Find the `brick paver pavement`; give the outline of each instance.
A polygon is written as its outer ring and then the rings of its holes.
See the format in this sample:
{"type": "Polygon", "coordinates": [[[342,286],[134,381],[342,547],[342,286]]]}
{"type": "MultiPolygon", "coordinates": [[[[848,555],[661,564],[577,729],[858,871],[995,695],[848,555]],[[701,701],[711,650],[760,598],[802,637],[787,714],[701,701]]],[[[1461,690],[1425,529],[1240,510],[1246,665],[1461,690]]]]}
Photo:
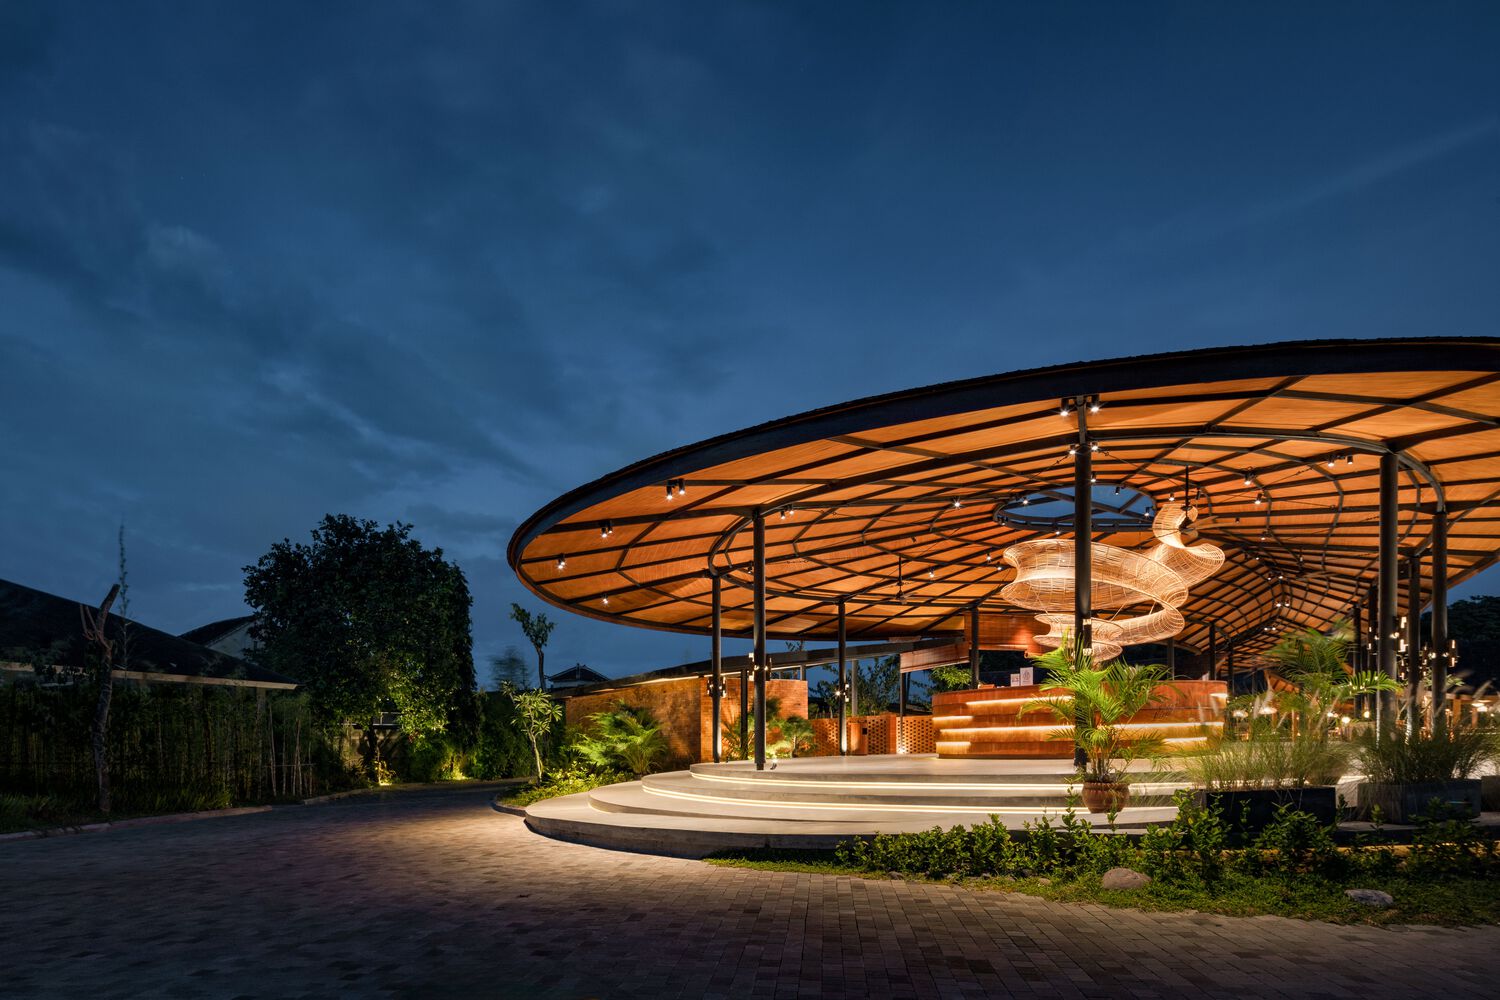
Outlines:
{"type": "Polygon", "coordinates": [[[0,994],[7,996],[291,997],[295,996],[716,997],[866,996],[885,997],[1494,997],[1500,994],[1500,929],[1353,928],[1278,919],[1146,914],[932,885],[713,868],[698,862],[618,853],[550,841],[527,832],[519,819],[491,811],[484,794],[471,790],[367,803],[311,807],[240,817],[0,845],[0,994]]]}

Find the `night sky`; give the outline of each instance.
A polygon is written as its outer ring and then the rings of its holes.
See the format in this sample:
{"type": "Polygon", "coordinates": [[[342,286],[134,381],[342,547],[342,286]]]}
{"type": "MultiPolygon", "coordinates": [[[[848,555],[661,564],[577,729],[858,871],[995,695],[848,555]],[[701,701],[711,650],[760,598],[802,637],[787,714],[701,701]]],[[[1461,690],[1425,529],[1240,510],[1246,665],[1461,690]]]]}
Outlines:
{"type": "MultiPolygon", "coordinates": [[[[916,385],[1015,369],[1171,349],[1303,338],[1497,334],[1500,286],[1500,4],[1157,4],[303,3],[0,3],[0,577],[95,602],[115,577],[117,528],[126,524],[133,617],[173,632],[243,612],[241,568],[285,536],[302,539],[326,511],[407,522],[461,563],[473,590],[476,658],[522,642],[506,610],[524,594],[503,560],[517,522],[562,491],[667,448],[819,405],[916,385]]],[[[707,656],[706,640],[599,624],[559,611],[548,665],[583,661],[613,675],[707,656]]],[[[1476,589],[1500,591],[1494,571],[1476,589]]]]}

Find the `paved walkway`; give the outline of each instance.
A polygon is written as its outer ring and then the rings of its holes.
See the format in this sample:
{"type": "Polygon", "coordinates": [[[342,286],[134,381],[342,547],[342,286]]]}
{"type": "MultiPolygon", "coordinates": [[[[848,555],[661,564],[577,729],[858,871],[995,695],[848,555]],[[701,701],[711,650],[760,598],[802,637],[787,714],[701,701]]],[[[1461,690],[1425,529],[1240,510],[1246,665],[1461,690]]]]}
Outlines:
{"type": "Polygon", "coordinates": [[[327,805],[192,823],[0,844],[0,996],[116,997],[483,996],[527,998],[876,996],[901,997],[1494,997],[1500,973],[1500,928],[1469,930],[1349,928],[1268,918],[1242,920],[1195,915],[1151,915],[920,884],[721,869],[690,861],[616,853],[539,838],[472,790],[367,803],[327,805]]]}

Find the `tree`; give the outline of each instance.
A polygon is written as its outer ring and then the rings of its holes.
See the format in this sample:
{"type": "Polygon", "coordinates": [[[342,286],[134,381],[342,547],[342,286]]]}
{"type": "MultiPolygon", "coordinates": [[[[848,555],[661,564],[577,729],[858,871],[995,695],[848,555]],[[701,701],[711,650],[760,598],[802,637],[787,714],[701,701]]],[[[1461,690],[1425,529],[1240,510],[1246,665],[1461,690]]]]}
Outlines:
{"type": "Polygon", "coordinates": [[[794,759],[798,750],[812,751],[815,747],[815,728],[809,720],[801,716],[793,715],[781,721],[780,729],[781,739],[787,743],[789,756],[794,759]]]}
{"type": "Polygon", "coordinates": [[[563,717],[563,708],[543,690],[522,691],[511,689],[509,695],[515,705],[522,730],[527,737],[533,750],[539,783],[544,776],[543,760],[540,750],[540,743],[551,731],[552,727],[563,717]]]}
{"type": "Polygon", "coordinates": [[[357,723],[366,730],[365,769],[373,779],[379,754],[374,725],[384,712],[398,712],[401,731],[413,737],[465,727],[478,719],[470,629],[471,599],[462,569],[410,537],[411,525],[398,523],[384,527],[344,515],[327,515],[312,532],[310,544],[281,541],[245,571],[246,601],[257,613],[251,632],[259,648],[252,654],[259,663],[300,680],[318,719],[325,724],[357,723]]]}
{"type": "Polygon", "coordinates": [[[527,676],[529,669],[516,646],[507,646],[503,653],[490,657],[492,673],[497,689],[503,689],[507,685],[522,690],[529,688],[529,680],[527,676]]]}
{"type": "MultiPolygon", "coordinates": [[[[898,700],[900,679],[899,656],[875,658],[867,665],[859,661],[850,662],[848,672],[853,690],[849,708],[851,715],[884,713],[892,703],[898,700]]],[[[837,703],[833,681],[820,679],[810,687],[810,700],[828,706],[830,715],[837,715],[837,703]]]]}
{"type": "Polygon", "coordinates": [[[545,690],[547,685],[544,667],[544,648],[555,626],[543,613],[539,612],[534,615],[514,602],[510,617],[520,624],[523,632],[535,649],[538,659],[538,668],[539,688],[545,690]]]}
{"type": "Polygon", "coordinates": [[[107,814],[111,809],[110,782],[107,741],[109,716],[113,692],[113,671],[116,648],[114,641],[108,637],[108,621],[110,610],[121,590],[121,584],[115,583],[96,612],[80,605],[84,639],[94,648],[92,657],[98,690],[94,717],[91,729],[93,759],[95,765],[98,809],[107,814]]]}

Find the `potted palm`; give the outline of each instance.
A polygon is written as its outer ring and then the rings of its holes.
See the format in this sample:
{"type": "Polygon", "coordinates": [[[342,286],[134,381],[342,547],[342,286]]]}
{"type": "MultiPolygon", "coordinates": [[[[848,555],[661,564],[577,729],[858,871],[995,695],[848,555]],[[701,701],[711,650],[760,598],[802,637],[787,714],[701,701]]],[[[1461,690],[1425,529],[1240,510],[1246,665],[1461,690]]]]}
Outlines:
{"type": "Polygon", "coordinates": [[[1057,649],[1033,658],[1047,673],[1047,681],[1040,686],[1044,697],[1025,704],[1020,714],[1044,710],[1064,724],[1051,737],[1071,740],[1083,755],[1082,800],[1090,813],[1113,813],[1125,807],[1129,801],[1128,766],[1139,757],[1156,755],[1163,745],[1160,738],[1150,733],[1130,734],[1123,726],[1142,710],[1166,700],[1164,689],[1171,690],[1169,670],[1162,664],[1132,666],[1119,659],[1097,668],[1091,652],[1067,640],[1057,649]]]}

